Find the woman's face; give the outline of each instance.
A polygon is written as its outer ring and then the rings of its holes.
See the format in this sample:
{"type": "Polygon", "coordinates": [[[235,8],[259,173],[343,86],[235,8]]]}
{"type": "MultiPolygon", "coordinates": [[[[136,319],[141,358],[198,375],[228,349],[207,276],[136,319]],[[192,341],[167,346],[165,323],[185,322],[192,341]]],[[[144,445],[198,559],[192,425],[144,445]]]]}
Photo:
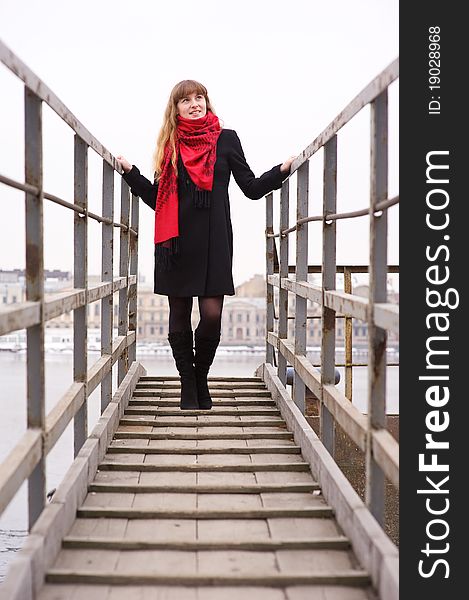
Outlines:
{"type": "Polygon", "coordinates": [[[206,115],[207,110],[206,101],[204,95],[194,92],[180,99],[177,103],[177,112],[182,118],[195,119],[200,118],[206,115]]]}

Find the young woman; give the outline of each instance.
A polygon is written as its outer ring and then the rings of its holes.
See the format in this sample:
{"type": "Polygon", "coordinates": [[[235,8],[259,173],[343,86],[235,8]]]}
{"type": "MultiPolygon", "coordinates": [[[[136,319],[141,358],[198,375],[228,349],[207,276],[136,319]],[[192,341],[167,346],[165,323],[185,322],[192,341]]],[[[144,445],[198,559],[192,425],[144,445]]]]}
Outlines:
{"type": "Polygon", "coordinates": [[[155,250],[154,293],[168,296],[170,310],[168,339],[181,381],[181,409],[211,409],[212,403],[207,382],[207,377],[220,340],[221,322],[224,295],[235,295],[232,274],[233,240],[228,189],[231,172],[244,194],[251,199],[259,199],[271,191],[280,188],[283,180],[288,176],[294,156],[256,178],[246,161],[240,141],[235,131],[222,128],[210,102],[206,87],[194,80],[183,80],[173,88],[166,108],[154,155],[154,183],[147,179],[121,155],[116,157],[124,172],[124,178],[133,192],[155,211],[155,250]],[[194,295],[198,297],[200,320],[193,339],[191,316],[194,295]]]}

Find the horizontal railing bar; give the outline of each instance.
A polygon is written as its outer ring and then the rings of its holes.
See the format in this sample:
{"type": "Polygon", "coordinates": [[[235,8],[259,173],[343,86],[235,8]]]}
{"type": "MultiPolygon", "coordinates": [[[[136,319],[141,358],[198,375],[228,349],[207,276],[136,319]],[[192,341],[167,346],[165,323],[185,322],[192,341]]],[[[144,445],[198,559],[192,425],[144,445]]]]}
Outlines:
{"type": "MultiPolygon", "coordinates": [[[[341,219],[361,217],[364,216],[369,216],[370,212],[370,207],[343,213],[334,213],[323,215],[318,215],[306,217],[298,220],[296,224],[278,233],[267,233],[265,237],[273,238],[282,237],[297,230],[297,226],[307,223],[321,221],[327,222],[341,219]]],[[[377,204],[373,212],[375,214],[399,203],[399,196],[395,196],[395,197],[385,200],[377,204]]]]}
{"type": "MultiPolygon", "coordinates": [[[[325,306],[338,312],[337,318],[353,317],[366,322],[368,318],[368,310],[369,302],[368,298],[335,290],[324,291],[324,300],[325,306]]],[[[323,298],[323,291],[321,286],[303,281],[297,282],[291,279],[285,278],[281,278],[281,285],[279,285],[279,275],[269,275],[267,279],[268,283],[276,287],[280,287],[318,304],[322,306],[323,298]]],[[[374,314],[375,322],[379,327],[399,334],[399,305],[390,303],[380,303],[374,305],[374,314]]],[[[321,315],[307,315],[307,319],[320,319],[321,315]]]]}
{"type": "Polygon", "coordinates": [[[319,372],[314,368],[307,357],[295,355],[294,350],[294,344],[275,336],[277,339],[277,348],[285,357],[289,364],[293,366],[297,374],[304,383],[313,393],[316,397],[321,398],[331,413],[344,430],[359,447],[364,450],[366,446],[366,428],[367,420],[349,400],[334,386],[322,386],[319,372]]]}
{"type": "MultiPolygon", "coordinates": [[[[123,277],[115,277],[113,282],[100,282],[88,287],[88,302],[89,304],[106,297],[117,291],[126,287],[127,283],[127,278],[123,277]]],[[[129,282],[129,286],[136,283],[136,275],[132,275],[128,277],[129,282]]]]}
{"type": "Polygon", "coordinates": [[[301,281],[297,282],[293,280],[286,278],[281,278],[281,287],[295,294],[313,302],[320,304],[322,304],[322,297],[323,291],[321,286],[312,283],[301,281]]]}
{"type": "MultiPolygon", "coordinates": [[[[74,289],[45,295],[44,304],[44,320],[48,321],[72,310],[101,299],[127,287],[127,277],[116,277],[113,282],[101,282],[89,288],[88,293],[88,302],[86,302],[84,289],[74,289]]],[[[25,301],[0,308],[0,336],[39,324],[40,302],[25,301]]],[[[136,275],[128,276],[128,286],[136,284],[136,275]]]]}
{"type": "MultiPolygon", "coordinates": [[[[368,216],[370,213],[370,208],[364,208],[364,209],[343,213],[327,214],[324,218],[325,222],[336,220],[348,218],[352,218],[364,216],[368,216]]],[[[375,214],[399,203],[399,195],[394,197],[377,204],[373,212],[375,214]]]]}
{"type": "Polygon", "coordinates": [[[39,188],[33,185],[17,181],[7,177],[0,174],[0,182],[6,185],[31,194],[37,196],[39,193],[39,188]]]}
{"type": "Polygon", "coordinates": [[[367,417],[360,412],[346,397],[344,394],[333,385],[325,385],[323,388],[323,402],[335,420],[360,449],[365,453],[366,447],[367,417]]]}
{"type": "Polygon", "coordinates": [[[49,294],[45,295],[44,308],[44,320],[47,321],[86,304],[86,291],[83,289],[73,289],[53,294],[49,294]]]}
{"type": "MultiPolygon", "coordinates": [[[[59,401],[46,418],[45,445],[45,452],[48,453],[53,447],[66,427],[81,407],[84,401],[85,383],[73,383],[59,401]]],[[[135,332],[131,332],[124,336],[120,336],[116,338],[113,344],[112,355],[105,355],[96,361],[88,371],[87,376],[88,387],[87,391],[88,397],[100,383],[106,374],[107,374],[126,348],[132,343],[135,337],[135,332]]]]}
{"type": "Polygon", "coordinates": [[[80,206],[69,202],[62,199],[58,197],[48,193],[44,193],[44,198],[48,199],[55,203],[72,210],[83,216],[87,216],[92,219],[100,223],[104,223],[128,231],[134,235],[138,235],[135,231],[130,228],[130,226],[120,222],[116,222],[109,218],[103,217],[80,206]]]}
{"type": "Polygon", "coordinates": [[[399,305],[390,303],[376,303],[374,306],[374,321],[377,326],[392,332],[399,334],[399,305]]]}
{"type": "MultiPolygon", "coordinates": [[[[368,317],[368,310],[369,302],[368,298],[335,290],[324,291],[324,300],[325,306],[338,312],[337,318],[353,317],[362,321],[367,321],[368,317]]],[[[307,282],[297,282],[291,279],[285,278],[281,278],[281,285],[279,285],[279,275],[269,275],[267,279],[268,283],[276,287],[280,287],[318,304],[322,306],[323,298],[323,291],[321,286],[307,282]]],[[[379,327],[399,334],[399,305],[390,303],[380,303],[374,305],[374,314],[375,322],[379,327]]],[[[321,315],[307,315],[307,319],[320,319],[321,315]]]]}
{"type": "Polygon", "coordinates": [[[74,382],[65,393],[46,417],[46,424],[44,436],[44,453],[48,454],[58,440],[69,423],[81,407],[85,399],[85,383],[74,382]]]}
{"type": "MultiPolygon", "coordinates": [[[[275,332],[268,332],[268,342],[282,353],[295,368],[306,384],[305,377],[313,376],[312,385],[314,387],[306,386],[317,395],[320,393],[320,384],[319,373],[315,370],[322,365],[321,364],[312,362],[306,357],[295,355],[293,350],[294,344],[285,339],[280,338],[280,342],[278,336],[275,332]],[[308,367],[312,367],[316,369],[309,372],[308,367]],[[304,361],[308,362],[306,366],[302,363],[304,361]],[[296,367],[297,364],[301,369],[296,367]]],[[[356,367],[367,367],[369,363],[353,363],[335,363],[335,367],[343,367],[347,366],[356,367]]],[[[398,367],[399,363],[390,363],[386,363],[388,367],[398,367]]]]}
{"type": "Polygon", "coordinates": [[[298,374],[307,387],[318,397],[320,397],[322,388],[319,371],[315,369],[307,357],[294,354],[294,344],[288,341],[287,339],[279,338],[277,334],[273,332],[268,332],[268,342],[276,348],[295,369],[298,374]]]}
{"type": "Polygon", "coordinates": [[[369,303],[368,298],[335,290],[333,291],[324,291],[324,300],[325,306],[346,316],[351,316],[363,321],[366,321],[368,317],[368,309],[369,303]]]}
{"type": "Polygon", "coordinates": [[[87,216],[101,222],[107,222],[108,220],[87,210],[87,209],[79,205],[70,202],[50,193],[44,192],[43,197],[59,205],[69,209],[83,216],[87,216]]]}
{"type": "Polygon", "coordinates": [[[115,363],[126,348],[130,346],[135,341],[136,335],[135,331],[130,331],[127,335],[115,337],[113,342],[112,349],[112,354],[102,356],[92,365],[87,374],[87,392],[88,396],[92,393],[110,371],[115,363]]]}
{"type": "MultiPolygon", "coordinates": [[[[368,265],[355,265],[351,266],[345,265],[337,265],[336,268],[336,273],[344,274],[344,270],[349,270],[352,274],[361,273],[368,273],[369,267],[368,265]]],[[[308,274],[320,274],[322,269],[321,265],[308,265],[308,274]]],[[[387,273],[399,273],[399,265],[387,265],[387,273]]],[[[289,273],[296,273],[296,265],[289,265],[288,270],[289,273]]],[[[278,268],[274,273],[274,274],[278,274],[278,268]]]]}
{"type": "MultiPolygon", "coordinates": [[[[119,222],[115,222],[110,219],[105,218],[85,209],[79,205],[74,204],[52,194],[44,192],[42,197],[71,210],[83,216],[87,216],[101,223],[111,224],[126,231],[128,230],[132,235],[137,235],[137,232],[127,225],[119,222]]],[[[37,196],[40,192],[38,187],[16,181],[4,176],[0,175],[0,182],[15,188],[37,196]]]]}
{"type": "Polygon", "coordinates": [[[362,90],[326,128],[293,162],[290,169],[290,176],[305,162],[316,152],[322,147],[354,116],[363,108],[371,102],[385,90],[399,75],[399,59],[397,58],[362,90]]]}
{"type": "Polygon", "coordinates": [[[90,147],[108,163],[121,175],[123,172],[117,161],[113,156],[84,126],[56,95],[22,60],[18,57],[0,40],[0,61],[18,77],[32,92],[49,106],[63,121],[67,123],[76,134],[90,147]]]}
{"type": "Polygon", "coordinates": [[[42,444],[42,432],[38,429],[27,429],[0,466],[0,513],[1,515],[24,482],[31,474],[41,458],[42,444]]]}
{"type": "Polygon", "coordinates": [[[380,429],[372,432],[372,449],[374,458],[383,470],[384,473],[391,483],[397,487],[399,487],[399,444],[387,429],[380,429]]]}
{"type": "MultiPolygon", "coordinates": [[[[38,430],[28,429],[1,465],[0,472],[0,515],[10,502],[23,483],[30,475],[42,457],[42,432],[38,430]]],[[[74,382],[46,417],[46,428],[44,434],[44,453],[47,454],[54,446],[69,423],[83,404],[85,397],[85,384],[74,382]]],[[[112,354],[101,357],[89,371],[87,376],[88,388],[88,395],[94,390],[121,355],[125,348],[132,344],[135,340],[135,332],[133,331],[124,336],[115,337],[112,354]]]]}
{"type": "MultiPolygon", "coordinates": [[[[366,451],[367,416],[362,414],[335,385],[322,385],[319,371],[316,370],[307,357],[294,354],[294,344],[285,339],[279,338],[276,333],[268,332],[268,342],[276,348],[294,368],[296,373],[305,384],[317,398],[321,398],[335,420],[356,445],[364,452],[366,451]]],[[[382,429],[373,433],[373,446],[376,460],[392,483],[398,486],[399,474],[399,468],[398,459],[399,445],[387,430],[382,429]]]]}
{"type": "MultiPolygon", "coordinates": [[[[324,301],[326,306],[338,312],[343,316],[356,318],[362,321],[368,321],[369,302],[368,298],[347,293],[340,291],[325,291],[324,296],[324,301]]],[[[373,306],[374,321],[376,325],[388,331],[392,331],[397,334],[399,333],[399,305],[391,303],[378,303],[373,306]]]]}
{"type": "Polygon", "coordinates": [[[36,325],[40,322],[40,302],[24,301],[26,302],[17,303],[0,307],[0,336],[22,329],[36,325]]]}
{"type": "MultiPolygon", "coordinates": [[[[299,220],[296,224],[288,228],[277,233],[272,233],[268,234],[268,237],[276,238],[279,237],[284,237],[288,234],[296,231],[299,224],[299,220]]],[[[313,216],[302,219],[301,220],[302,223],[317,221],[323,221],[325,217],[321,216],[313,216]]]]}
{"type": "Polygon", "coordinates": [[[87,389],[88,397],[96,389],[103,379],[105,375],[111,371],[112,365],[112,355],[104,355],[99,358],[90,368],[87,373],[87,389]]]}

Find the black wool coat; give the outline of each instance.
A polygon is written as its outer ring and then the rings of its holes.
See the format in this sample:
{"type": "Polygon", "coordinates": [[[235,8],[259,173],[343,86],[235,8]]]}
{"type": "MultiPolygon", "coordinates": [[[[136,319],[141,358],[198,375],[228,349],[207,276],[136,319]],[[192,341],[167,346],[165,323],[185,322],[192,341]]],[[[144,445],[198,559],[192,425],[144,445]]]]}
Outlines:
{"type": "MultiPolygon", "coordinates": [[[[195,207],[189,188],[189,176],[180,159],[178,165],[179,254],[172,258],[173,264],[169,272],[159,268],[155,255],[154,284],[154,293],[163,295],[184,297],[230,295],[235,295],[232,275],[233,239],[228,188],[231,172],[244,195],[251,199],[258,199],[275,189],[279,189],[283,181],[289,175],[280,171],[280,164],[256,178],[246,161],[238,135],[234,130],[223,129],[217,141],[216,158],[210,207],[195,207]]],[[[132,193],[138,196],[154,210],[155,208],[158,185],[156,181],[152,183],[142,175],[134,164],[131,170],[122,176],[131,188],[132,193]]]]}

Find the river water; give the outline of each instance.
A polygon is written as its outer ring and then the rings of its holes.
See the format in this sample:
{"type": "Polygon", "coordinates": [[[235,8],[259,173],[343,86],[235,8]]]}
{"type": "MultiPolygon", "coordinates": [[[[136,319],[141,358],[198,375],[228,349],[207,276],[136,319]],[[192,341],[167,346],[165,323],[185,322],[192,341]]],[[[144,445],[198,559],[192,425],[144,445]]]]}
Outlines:
{"type": "MultiPolygon", "coordinates": [[[[0,462],[4,460],[26,429],[26,354],[0,352],[0,462]]],[[[9,563],[22,545],[27,534],[27,486],[26,481],[0,517],[0,583],[3,579],[9,563]]],[[[47,354],[45,369],[46,401],[46,414],[50,411],[70,385],[73,378],[72,356],[68,354],[47,354]]],[[[48,456],[46,469],[47,489],[51,490],[59,484],[73,460],[73,423],[71,423],[48,456]]],[[[255,370],[264,360],[264,356],[260,353],[256,355],[217,356],[209,374],[217,376],[252,376],[255,370]]],[[[177,375],[173,359],[168,356],[150,356],[137,354],[137,358],[147,370],[148,375],[177,375]]],[[[353,370],[353,389],[354,403],[362,412],[366,412],[367,368],[360,367],[353,370]]],[[[399,391],[398,368],[389,366],[387,376],[387,413],[399,413],[399,391]]],[[[99,417],[100,398],[99,387],[90,397],[88,403],[89,432],[99,417]]],[[[98,358],[98,354],[89,354],[88,367],[98,358]]],[[[339,389],[344,390],[343,369],[338,368],[341,373],[341,380],[338,385],[339,389]]],[[[113,391],[117,387],[116,366],[113,371],[113,391]]],[[[307,354],[314,363],[319,360],[318,356],[307,354]]]]}

